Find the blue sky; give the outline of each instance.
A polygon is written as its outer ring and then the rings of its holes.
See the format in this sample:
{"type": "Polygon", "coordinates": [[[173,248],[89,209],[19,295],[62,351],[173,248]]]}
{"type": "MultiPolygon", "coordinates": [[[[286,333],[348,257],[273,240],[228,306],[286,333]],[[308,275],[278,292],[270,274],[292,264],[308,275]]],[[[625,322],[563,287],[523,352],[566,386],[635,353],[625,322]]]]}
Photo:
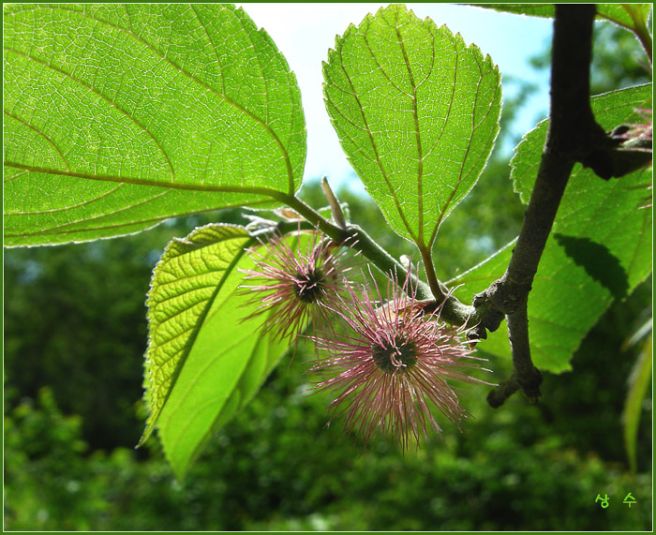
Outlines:
{"type": "MultiPolygon", "coordinates": [[[[350,23],[359,24],[365,15],[387,4],[370,3],[366,4],[253,4],[249,3],[241,5],[258,26],[265,28],[287,59],[299,82],[307,124],[308,146],[305,179],[327,175],[332,184],[337,185],[345,182],[358,191],[360,186],[339,144],[338,138],[331,125],[323,103],[321,63],[327,58],[328,49],[334,46],[336,35],[341,34],[350,23]]],[[[503,76],[523,79],[537,84],[540,89],[527,103],[513,128],[514,132],[525,132],[534,126],[536,117],[547,109],[548,92],[546,75],[538,75],[529,66],[528,59],[543,50],[551,35],[551,20],[500,13],[491,10],[458,5],[440,4],[407,4],[420,17],[431,17],[438,25],[445,24],[453,31],[461,33],[467,43],[475,43],[497,63],[503,76]]]]}

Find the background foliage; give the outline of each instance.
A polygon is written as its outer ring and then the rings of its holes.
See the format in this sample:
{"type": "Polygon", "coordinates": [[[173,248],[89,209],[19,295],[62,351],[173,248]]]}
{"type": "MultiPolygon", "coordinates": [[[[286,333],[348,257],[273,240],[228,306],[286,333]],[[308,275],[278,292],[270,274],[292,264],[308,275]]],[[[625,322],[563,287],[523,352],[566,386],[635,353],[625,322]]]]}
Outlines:
{"type": "MultiPolygon", "coordinates": [[[[621,418],[629,375],[640,350],[636,347],[623,351],[622,344],[649,313],[651,281],[640,285],[629,297],[614,303],[588,335],[572,360],[573,372],[546,377],[541,405],[529,407],[518,395],[497,412],[486,405],[480,387],[463,387],[464,403],[472,413],[462,435],[451,428],[418,451],[402,455],[394,444],[381,440],[367,446],[344,432],[338,422],[327,428],[326,401],[321,395],[308,395],[306,350],[279,366],[255,400],[213,439],[184,482],[176,482],[155,440],[135,452],[145,414],[141,401],[142,361],[146,331],[144,300],[151,270],[168,241],[212,220],[235,221],[231,210],[181,219],[135,237],[47,249],[10,250],[6,253],[5,352],[6,391],[5,438],[6,529],[201,529],[651,529],[651,400],[645,401],[637,443],[637,473],[630,472],[624,449],[621,418]],[[611,506],[605,511],[593,502],[597,493],[610,494],[611,506]],[[639,502],[630,511],[620,500],[630,490],[639,502]]],[[[440,276],[445,279],[481,260],[517,234],[523,208],[509,186],[508,155],[497,149],[478,185],[444,224],[437,244],[440,276]]],[[[597,41],[595,91],[646,80],[640,68],[616,69],[617,57],[608,50],[640,50],[629,32],[604,26],[597,41]]],[[[394,255],[411,254],[410,244],[381,231],[382,215],[368,199],[343,192],[355,222],[365,227],[394,255]]],[[[517,100],[504,103],[502,134],[531,88],[520,84],[517,100]]],[[[316,206],[323,203],[316,183],[305,186],[302,194],[316,206]]],[[[508,363],[499,359],[491,364],[501,377],[508,363]]]]}

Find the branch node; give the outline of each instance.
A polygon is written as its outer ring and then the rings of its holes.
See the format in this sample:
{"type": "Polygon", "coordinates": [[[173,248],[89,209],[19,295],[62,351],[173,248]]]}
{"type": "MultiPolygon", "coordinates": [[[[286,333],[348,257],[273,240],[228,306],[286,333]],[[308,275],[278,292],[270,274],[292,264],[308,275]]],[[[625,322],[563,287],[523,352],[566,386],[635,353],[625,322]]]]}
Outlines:
{"type": "Polygon", "coordinates": [[[489,392],[487,399],[489,405],[493,408],[498,408],[502,406],[509,397],[519,389],[519,385],[514,374],[509,380],[501,384],[495,389],[489,392]]]}
{"type": "Polygon", "coordinates": [[[502,406],[508,398],[512,396],[517,391],[521,390],[529,403],[534,405],[538,403],[540,396],[540,386],[542,382],[542,373],[532,366],[532,370],[527,374],[525,369],[523,375],[515,372],[510,378],[488,393],[487,400],[489,405],[493,408],[498,408],[502,406]]]}

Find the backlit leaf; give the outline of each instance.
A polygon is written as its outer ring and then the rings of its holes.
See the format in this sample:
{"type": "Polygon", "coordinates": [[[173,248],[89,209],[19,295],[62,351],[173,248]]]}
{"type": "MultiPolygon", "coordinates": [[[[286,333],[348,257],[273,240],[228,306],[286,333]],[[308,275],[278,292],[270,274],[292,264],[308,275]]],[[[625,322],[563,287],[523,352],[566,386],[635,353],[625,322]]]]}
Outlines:
{"type": "Polygon", "coordinates": [[[245,203],[252,205],[270,203],[279,192],[292,193],[300,184],[305,158],[305,127],[297,83],[286,62],[266,33],[258,29],[241,9],[219,4],[14,4],[4,8],[5,242],[8,246],[49,244],[97,239],[139,231],[168,217],[245,203]]]}
{"type": "Polygon", "coordinates": [[[235,279],[230,277],[245,249],[253,240],[242,227],[223,225],[209,225],[197,229],[184,239],[174,239],[168,246],[154,270],[148,298],[149,345],[145,362],[145,378],[146,400],[150,411],[142,443],[150,435],[171,392],[211,308],[215,302],[221,303],[236,288],[225,285],[235,279]]]}
{"type": "MultiPolygon", "coordinates": [[[[261,328],[269,313],[253,315],[259,305],[240,287],[244,276],[242,271],[254,268],[253,261],[244,249],[259,245],[243,228],[231,225],[211,224],[197,229],[185,238],[172,240],[155,269],[148,298],[149,342],[145,366],[146,399],[150,413],[141,443],[157,428],[167,458],[178,476],[182,477],[209,438],[253,398],[266,378],[287,350],[290,339],[279,340],[272,332],[264,332],[261,328]]],[[[292,235],[289,240],[299,240],[292,235]]]]}
{"type": "Polygon", "coordinates": [[[476,46],[466,46],[461,36],[453,34],[444,26],[438,28],[431,19],[420,20],[403,6],[392,5],[366,17],[358,27],[350,26],[331,51],[324,69],[326,106],[343,147],[356,171],[396,232],[422,245],[431,245],[441,223],[474,185],[488,158],[498,131],[501,92],[499,73],[489,57],[485,57],[476,46]]]}

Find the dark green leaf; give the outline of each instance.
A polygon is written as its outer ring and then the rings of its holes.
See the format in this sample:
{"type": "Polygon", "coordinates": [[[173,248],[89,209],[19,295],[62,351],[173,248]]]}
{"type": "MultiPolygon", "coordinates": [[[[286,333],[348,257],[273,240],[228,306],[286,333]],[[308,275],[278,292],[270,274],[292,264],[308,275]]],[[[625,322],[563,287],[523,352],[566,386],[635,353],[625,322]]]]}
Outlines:
{"type": "MultiPolygon", "coordinates": [[[[651,179],[651,168],[637,171],[620,179],[602,180],[589,170],[577,166],[572,174],[557,216],[553,232],[547,243],[529,298],[529,326],[534,362],[541,369],[557,373],[570,369],[570,359],[583,338],[615,297],[628,294],[651,273],[651,209],[642,209],[651,179]],[[594,265],[591,258],[584,258],[592,249],[604,251],[596,259],[605,264],[604,273],[601,265],[594,265]],[[586,243],[587,251],[580,249],[580,243],[586,243]],[[573,251],[574,244],[579,244],[579,251],[573,251]]],[[[651,108],[651,84],[594,97],[592,103],[596,117],[605,128],[610,129],[619,124],[641,121],[636,109],[651,108]]],[[[547,130],[547,123],[543,122],[522,140],[512,161],[512,178],[523,202],[527,203],[534,183],[547,130]]],[[[487,261],[458,277],[450,284],[465,284],[455,294],[468,301],[503,274],[513,249],[508,246],[487,261]]],[[[501,328],[480,344],[481,350],[500,355],[510,355],[509,345],[505,329],[501,328]]]]}
{"type": "Polygon", "coordinates": [[[625,446],[630,466],[634,473],[637,469],[637,439],[640,419],[643,409],[643,403],[647,394],[649,385],[652,377],[652,337],[650,333],[642,344],[640,353],[633,370],[629,379],[629,389],[625,403],[623,414],[624,436],[625,446]]]}

